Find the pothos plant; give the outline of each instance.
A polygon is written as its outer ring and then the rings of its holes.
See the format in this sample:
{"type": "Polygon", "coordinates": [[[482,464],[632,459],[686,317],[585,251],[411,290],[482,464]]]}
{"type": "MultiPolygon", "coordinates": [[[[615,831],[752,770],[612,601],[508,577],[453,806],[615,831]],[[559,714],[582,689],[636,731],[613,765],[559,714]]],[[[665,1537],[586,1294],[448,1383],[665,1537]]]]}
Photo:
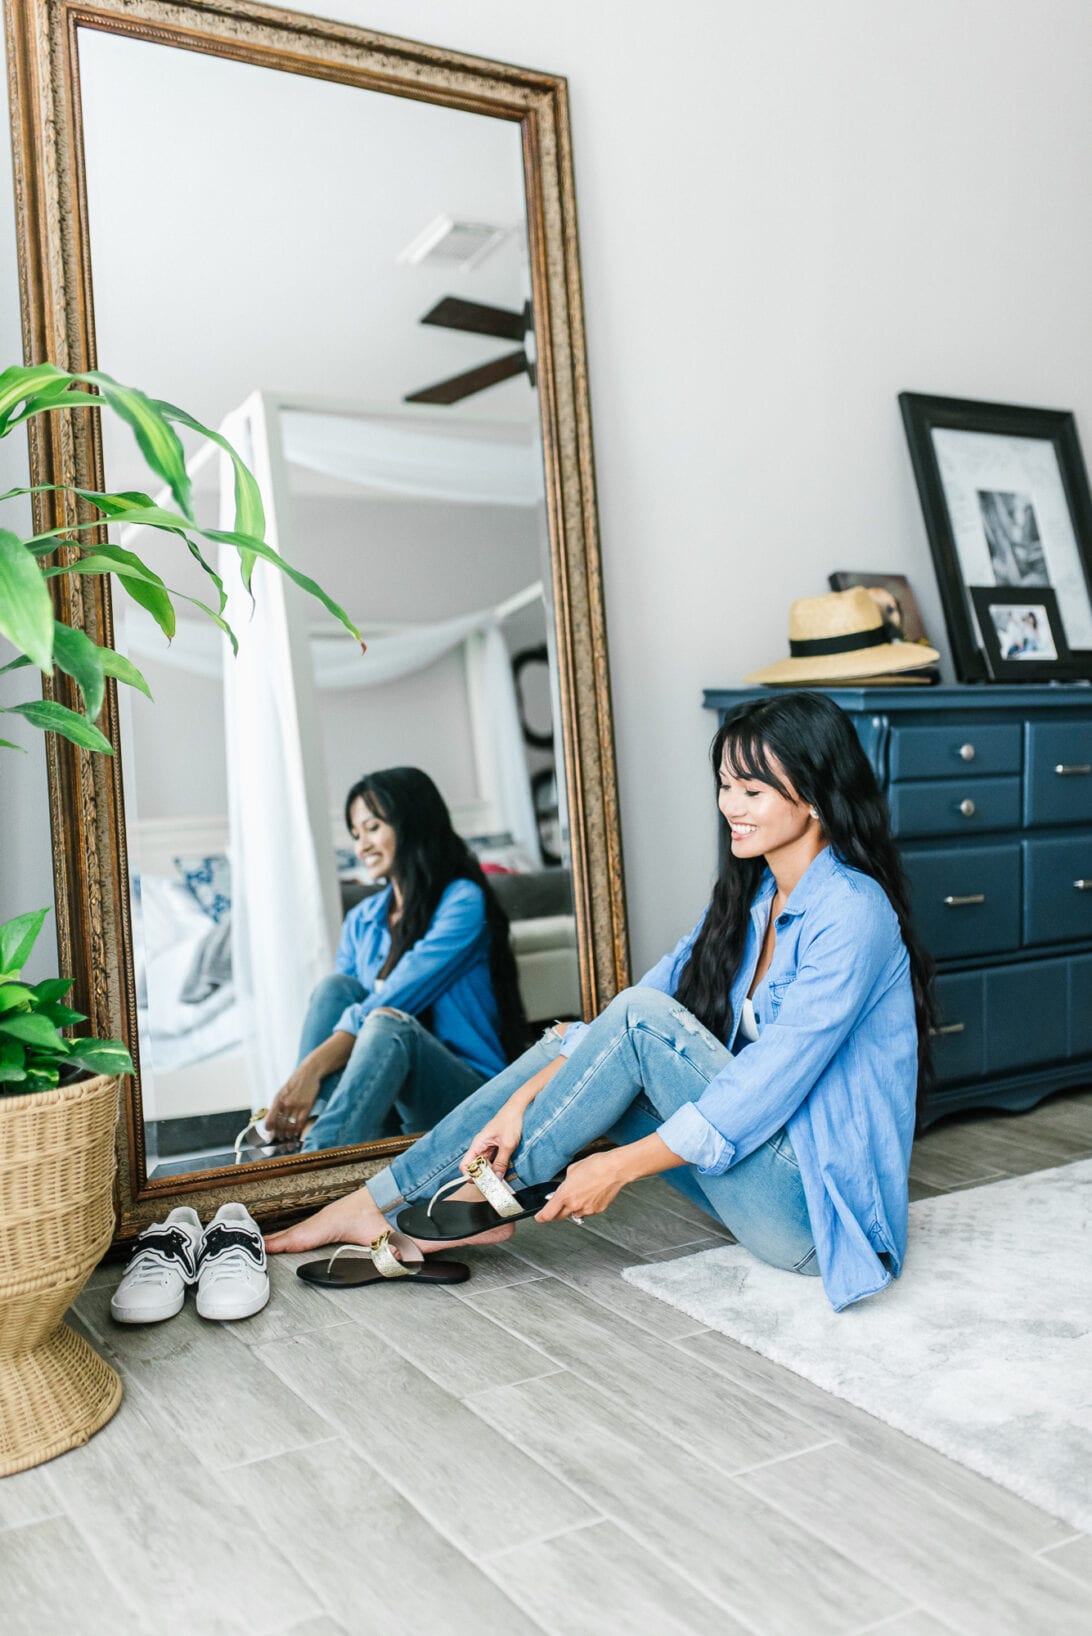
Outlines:
{"type": "MultiPolygon", "coordinates": [[[[37,415],[77,410],[114,413],[131,428],[147,467],[174,504],[165,506],[141,491],[104,492],[54,484],[14,488],[0,496],[0,503],[48,493],[67,494],[83,503],[84,518],[24,538],[0,526],[0,632],[17,652],[0,673],[35,667],[50,678],[60,669],[76,684],[82,711],[40,696],[0,707],[1,712],[63,737],[91,753],[114,754],[109,740],[95,724],[104,704],[107,677],[152,696],[140,670],[125,656],[57,618],[48,581],[63,575],[109,576],[154,619],[169,641],[176,630],[175,600],[188,601],[223,631],[235,653],[238,641],[226,618],[227,591],[197,541],[233,548],[238,553],[241,582],[249,594],[255,563],[265,560],[314,597],[359,641],[359,633],[342,609],[311,579],[286,562],[265,541],[265,516],[257,481],[228,441],[181,409],[125,386],[100,370],[75,374],[45,363],[0,371],[0,439],[37,415]],[[231,459],[234,475],[235,520],[233,529],[208,528],[195,519],[192,489],[178,425],[218,445],[231,459]],[[148,528],[183,545],[210,582],[209,602],[172,590],[162,575],[136,553],[102,538],[110,522],[148,528]]],[[[64,1004],[72,979],[52,978],[30,986],[19,979],[48,910],[21,915],[0,926],[0,1095],[55,1087],[67,1071],[132,1072],[132,1063],[122,1042],[65,1038],[59,1030],[87,1019],[64,1004]]],[[[22,748],[1,737],[0,748],[22,748]]]]}
{"type": "Polygon", "coordinates": [[[0,926],[0,1096],[52,1089],[82,1072],[96,1075],[129,1073],[134,1070],[128,1051],[120,1041],[65,1037],[59,1030],[86,1021],[86,1016],[63,1003],[73,983],[71,978],[49,978],[30,985],[20,981],[22,971],[49,911],[45,909],[16,917],[0,926]]]}

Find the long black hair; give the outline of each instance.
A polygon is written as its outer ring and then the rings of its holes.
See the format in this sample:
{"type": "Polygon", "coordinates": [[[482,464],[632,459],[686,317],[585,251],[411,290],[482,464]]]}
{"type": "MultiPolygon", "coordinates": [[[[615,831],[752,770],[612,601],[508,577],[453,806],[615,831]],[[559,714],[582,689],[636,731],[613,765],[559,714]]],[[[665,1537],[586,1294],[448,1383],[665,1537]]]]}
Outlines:
{"type": "MultiPolygon", "coordinates": [[[[814,808],[832,848],[844,862],[879,882],[896,914],[908,954],[918,1033],[918,1112],[930,1079],[929,1036],[934,1017],[932,989],[933,962],[914,937],[910,916],[908,886],[891,833],[888,810],[872,769],[846,713],[820,692],[779,694],[740,706],[727,717],[711,743],[711,760],[718,791],[724,760],[737,778],[769,785],[786,798],[814,808]],[[774,770],[774,757],[784,776],[774,770]]],[[[766,868],[763,857],[740,859],[732,856],[729,826],[721,814],[719,872],[708,913],[681,976],[676,997],[718,1037],[726,1037],[732,1021],[730,987],[742,961],[753,900],[766,868]]]]}
{"type": "Polygon", "coordinates": [[[418,767],[396,767],[368,773],[350,788],[345,803],[345,822],[351,832],[353,804],[359,799],[394,830],[396,850],[392,872],[402,894],[402,914],[392,929],[390,952],[379,975],[387,976],[406,952],[427,932],[445,889],[456,879],[469,879],[482,889],[490,941],[490,974],[499,1017],[498,1035],[509,1062],[526,1048],[526,1021],[519,989],[516,964],[510,941],[508,918],[494,894],[474,854],[453,828],[448,809],[434,781],[418,767]]]}

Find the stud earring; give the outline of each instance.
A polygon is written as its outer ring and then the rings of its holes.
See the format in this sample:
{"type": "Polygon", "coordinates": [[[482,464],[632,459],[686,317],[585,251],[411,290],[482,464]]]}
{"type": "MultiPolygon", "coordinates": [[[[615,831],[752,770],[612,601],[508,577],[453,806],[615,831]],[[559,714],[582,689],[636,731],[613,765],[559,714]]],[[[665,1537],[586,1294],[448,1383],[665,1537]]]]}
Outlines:
{"type": "Polygon", "coordinates": [[[809,807],[810,816],[814,819],[818,820],[819,815],[814,807],[809,807]]]}

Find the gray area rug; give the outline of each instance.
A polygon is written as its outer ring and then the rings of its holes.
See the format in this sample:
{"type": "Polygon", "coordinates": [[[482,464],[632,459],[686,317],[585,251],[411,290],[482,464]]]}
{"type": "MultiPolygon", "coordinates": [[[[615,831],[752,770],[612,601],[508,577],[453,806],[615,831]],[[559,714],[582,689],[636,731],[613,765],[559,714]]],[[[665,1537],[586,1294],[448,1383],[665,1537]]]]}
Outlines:
{"type": "Polygon", "coordinates": [[[1092,1160],[1085,1161],[911,1204],[909,1250],[903,1276],[884,1292],[835,1315],[819,1284],[766,1266],[737,1245],[624,1270],[629,1282],[1035,1503],[1077,1528],[1092,1532],[1092,1160]]]}

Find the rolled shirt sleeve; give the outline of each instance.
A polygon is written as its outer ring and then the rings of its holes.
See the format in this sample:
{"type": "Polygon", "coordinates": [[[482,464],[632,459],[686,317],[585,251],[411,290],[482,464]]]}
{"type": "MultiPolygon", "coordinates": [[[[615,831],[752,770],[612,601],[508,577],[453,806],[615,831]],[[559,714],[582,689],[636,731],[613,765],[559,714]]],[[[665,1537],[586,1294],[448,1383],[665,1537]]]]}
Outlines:
{"type": "MultiPolygon", "coordinates": [[[[378,1008],[393,1008],[417,1016],[435,1001],[477,959],[483,940],[488,938],[484,894],[473,881],[460,879],[447,886],[426,933],[403,954],[379,991],[373,991],[365,999],[346,1008],[336,1024],[336,1030],[356,1035],[368,1015],[378,1008]]],[[[339,971],[342,951],[338,949],[339,971]]]]}
{"type": "Polygon", "coordinates": [[[752,1152],[784,1126],[815,1085],[857,1023],[904,968],[907,957],[894,913],[886,900],[868,902],[867,912],[824,922],[799,950],[796,976],[786,990],[778,1015],[767,1023],[756,1040],[726,1063],[698,1100],[679,1109],[659,1127],[658,1135],[673,1152],[705,1173],[720,1174],[752,1152]]]}

